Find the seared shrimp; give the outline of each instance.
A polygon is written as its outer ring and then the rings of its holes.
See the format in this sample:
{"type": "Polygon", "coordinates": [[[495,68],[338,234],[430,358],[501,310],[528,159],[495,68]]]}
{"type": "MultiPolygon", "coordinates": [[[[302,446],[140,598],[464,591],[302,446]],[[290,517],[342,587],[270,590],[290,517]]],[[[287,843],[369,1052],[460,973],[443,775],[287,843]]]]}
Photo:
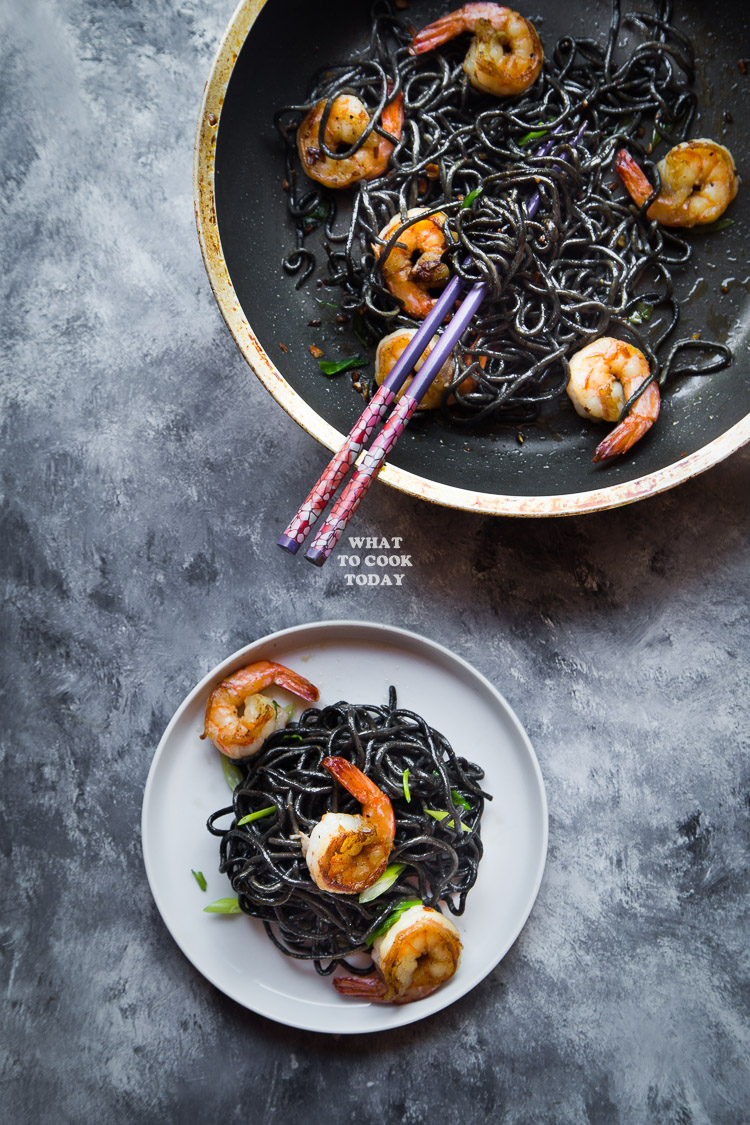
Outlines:
{"type": "MultiPolygon", "coordinates": [[[[412,221],[419,215],[427,212],[427,208],[414,208],[407,211],[405,221],[409,223],[398,235],[398,239],[387,252],[381,266],[383,280],[392,294],[403,302],[404,312],[420,320],[428,315],[437,300],[430,295],[430,289],[444,284],[450,275],[448,268],[441,259],[447,243],[442,229],[447,217],[439,211],[422,220],[412,221]]],[[[404,221],[397,213],[379,233],[379,237],[385,244],[399,229],[404,221]]],[[[372,246],[376,258],[380,258],[385,247],[376,243],[372,246]]]]}
{"type": "MultiPolygon", "coordinates": [[[[297,130],[297,145],[303,169],[309,177],[330,188],[344,189],[361,180],[371,180],[383,174],[395,145],[373,130],[358,150],[344,158],[334,159],[326,155],[320,146],[320,127],[326,104],[322,99],[307,114],[297,130]]],[[[360,99],[351,94],[341,94],[333,100],[323,137],[326,146],[332,151],[350,148],[358,142],[370,122],[370,115],[360,99]]],[[[403,99],[400,93],[383,111],[381,119],[382,128],[396,139],[400,139],[403,122],[403,99]]]]}
{"type": "Polygon", "coordinates": [[[481,91],[498,96],[510,96],[522,93],[531,86],[538,76],[543,63],[543,49],[534,25],[514,11],[496,3],[481,3],[468,3],[424,28],[415,35],[411,48],[412,53],[417,54],[432,50],[462,33],[469,32],[474,35],[462,67],[472,85],[481,91]]]}
{"type": "Polygon", "coordinates": [[[358,894],[374,883],[385,871],[395,836],[395,819],[391,802],[387,795],[353,764],[339,757],[325,757],[321,763],[362,805],[362,814],[326,813],[308,836],[301,835],[303,853],[314,882],[321,889],[336,894],[358,894]]]}
{"type": "Polygon", "coordinates": [[[334,985],[342,994],[380,1002],[401,1004],[420,1000],[428,996],[454,975],[459,965],[462,946],[457,928],[452,921],[437,911],[422,905],[415,905],[406,910],[386,932],[373,943],[373,956],[378,972],[364,976],[340,976],[334,978],[334,985]]]}
{"type": "Polygon", "coordinates": [[[318,689],[306,679],[283,665],[267,661],[261,661],[244,667],[214,688],[207,702],[204,731],[200,738],[209,738],[220,751],[230,758],[239,759],[253,755],[271,733],[286,726],[289,716],[287,710],[260,693],[265,688],[275,684],[312,703],[318,699],[318,689]]]}
{"type": "Polygon", "coordinates": [[[650,375],[650,369],[647,359],[639,349],[624,341],[605,336],[588,344],[570,359],[570,376],[567,391],[577,413],[585,417],[619,423],[598,446],[593,457],[595,463],[625,452],[640,439],[658,417],[660,406],[660,394],[657,384],[652,382],[634,404],[626,416],[620,421],[622,406],[650,375]]]}
{"type": "MultiPolygon", "coordinates": [[[[378,386],[384,381],[418,329],[399,328],[379,341],[376,353],[376,369],[375,378],[378,386]]],[[[455,379],[453,359],[449,358],[441,367],[432,383],[421,400],[417,410],[430,410],[439,409],[445,390],[455,379]]],[[[434,345],[434,340],[425,349],[415,367],[415,372],[419,371],[434,345]]],[[[476,386],[476,380],[468,375],[460,385],[460,389],[466,391],[476,386]]],[[[398,400],[412,381],[413,376],[409,376],[396,396],[398,400]]]]}
{"type": "MultiPolygon", "coordinates": [[[[661,184],[659,193],[646,212],[647,217],[666,226],[687,227],[710,223],[719,218],[737,194],[739,181],[731,153],[723,146],[706,138],[683,142],[673,147],[657,165],[661,184]]],[[[653,188],[642,170],[624,148],[616,157],[616,169],[628,192],[637,205],[642,206],[653,192],[653,188]]]]}

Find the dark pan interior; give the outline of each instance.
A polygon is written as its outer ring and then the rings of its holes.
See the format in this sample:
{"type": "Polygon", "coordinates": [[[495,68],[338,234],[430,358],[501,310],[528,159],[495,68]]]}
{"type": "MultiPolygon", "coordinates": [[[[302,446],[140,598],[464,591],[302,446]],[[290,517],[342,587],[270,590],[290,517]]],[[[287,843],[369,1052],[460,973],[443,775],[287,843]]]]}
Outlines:
{"type": "MultiPolygon", "coordinates": [[[[583,493],[635,479],[669,466],[721,435],[750,412],[748,345],[750,333],[750,161],[750,59],[744,75],[739,61],[750,55],[750,10],[743,4],[676,3],[673,22],[692,38],[698,57],[699,112],[692,135],[710,137],[728,146],[746,183],[729,210],[734,225],[716,233],[693,233],[694,257],[677,282],[683,313],[679,336],[695,333],[729,344],[735,356],[731,368],[709,377],[685,377],[669,385],[658,422],[629,456],[595,467],[590,458],[605,429],[578,418],[566,401],[544,424],[499,427],[488,435],[453,430],[437,420],[414,420],[390,458],[392,464],[432,480],[473,491],[525,496],[583,493]]],[[[237,59],[222,110],[216,151],[215,180],[217,221],[228,271],[245,315],[267,353],[291,385],[321,416],[345,434],[364,406],[347,373],[335,379],[323,376],[308,347],[314,343],[335,359],[363,351],[350,329],[336,324],[335,311],[320,307],[321,292],[312,279],[299,291],[282,268],[282,259],[294,246],[294,234],[284,206],[282,145],[271,120],[276,108],[304,99],[311,74],[326,62],[339,60],[366,41],[370,5],[352,0],[329,0],[324,4],[303,4],[296,0],[268,0],[237,59]],[[308,327],[308,321],[321,317],[322,328],[308,327]]],[[[609,2],[538,0],[524,12],[536,25],[547,50],[566,32],[605,39],[610,15],[609,2]]],[[[446,11],[449,3],[411,3],[403,15],[418,28],[446,11]]]]}

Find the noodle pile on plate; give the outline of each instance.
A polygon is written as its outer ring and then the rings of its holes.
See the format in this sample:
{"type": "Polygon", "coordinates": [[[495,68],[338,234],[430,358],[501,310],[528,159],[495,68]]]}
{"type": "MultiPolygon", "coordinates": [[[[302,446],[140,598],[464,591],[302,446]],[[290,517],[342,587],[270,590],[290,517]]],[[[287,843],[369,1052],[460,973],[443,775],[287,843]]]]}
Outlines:
{"type": "Polygon", "coordinates": [[[453,380],[443,393],[441,412],[455,424],[475,426],[482,421],[529,422],[564,392],[569,376],[568,358],[589,341],[608,334],[630,339],[648,358],[652,379],[663,385],[670,374],[705,374],[729,365],[732,353],[722,344],[676,336],[680,315],[674,280],[692,255],[689,237],[650,221],[625,193],[613,170],[614,155],[622,148],[630,150],[655,184],[660,184],[651,152],[688,137],[697,107],[693,46],[672,21],[672,3],[656,2],[652,11],[621,14],[619,0],[613,0],[610,26],[604,42],[569,34],[545,48],[545,61],[538,79],[522,95],[499,98],[476,91],[462,70],[467,41],[464,35],[417,57],[410,50],[414,33],[386,3],[375,3],[368,45],[345,62],[322,69],[312,81],[308,101],[279,110],[274,119],[286,143],[288,204],[298,241],[284,266],[302,285],[317,267],[309,236],[315,231],[326,257],[326,274],[317,282],[331,288],[360,341],[369,347],[398,327],[419,327],[384,284],[380,233],[392,217],[420,207],[447,215],[444,259],[451,273],[488,283],[489,294],[455,352],[453,380]],[[383,113],[402,96],[405,121],[385,174],[337,193],[314,183],[300,171],[294,137],[305,114],[323,98],[329,106],[343,91],[358,96],[384,138],[383,113]],[[529,218],[528,204],[538,194],[539,209],[529,218]],[[552,139],[555,143],[546,156],[539,149],[552,139]]]}
{"type": "Polygon", "coordinates": [[[403,899],[420,899],[427,906],[445,905],[455,916],[463,913],[468,893],[475,883],[482,854],[480,824],[487,794],[480,787],[483,769],[455,754],[448,741],[415,713],[397,707],[396,692],[391,688],[387,706],[355,705],[343,701],[321,709],[309,708],[297,720],[269,737],[256,755],[238,764],[245,775],[234,791],[232,805],[214,812],[208,819],[208,830],[220,838],[220,870],[228,875],[242,911],[262,921],[271,940],[287,955],[313,961],[319,973],[327,976],[341,963],[356,974],[372,970],[346,961],[346,957],[367,951],[376,931],[403,899]],[[327,812],[359,812],[359,806],[320,764],[327,755],[350,760],[391,799],[396,823],[395,841],[388,865],[404,865],[386,891],[367,902],[368,895],[333,894],[320,890],[310,877],[298,833],[308,834],[327,812]],[[217,821],[232,815],[230,828],[217,827],[217,821]],[[265,809],[265,814],[242,825],[238,822],[265,809]]]}

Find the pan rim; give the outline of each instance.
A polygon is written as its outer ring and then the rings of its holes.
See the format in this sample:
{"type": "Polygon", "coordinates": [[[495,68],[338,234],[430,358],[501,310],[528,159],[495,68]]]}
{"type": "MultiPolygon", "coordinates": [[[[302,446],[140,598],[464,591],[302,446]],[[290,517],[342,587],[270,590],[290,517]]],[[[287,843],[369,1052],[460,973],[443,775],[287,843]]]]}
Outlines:
{"type": "MultiPolygon", "coordinates": [[[[196,131],[193,172],[194,204],[199,243],[209,282],[223,318],[248,365],[277,403],[312,437],[332,452],[337,452],[346,437],[316,412],[289,384],[260,343],[242,309],[225,262],[217,223],[214,176],[216,139],[225,95],[238,55],[267,0],[240,0],[220,41],[205,87],[196,131]]],[[[386,462],[378,474],[379,481],[406,494],[449,508],[495,515],[535,517],[584,514],[619,507],[668,490],[713,467],[750,441],[750,413],[722,434],[694,452],[662,468],[629,481],[575,493],[526,496],[479,492],[442,483],[407,471],[386,462]]]]}

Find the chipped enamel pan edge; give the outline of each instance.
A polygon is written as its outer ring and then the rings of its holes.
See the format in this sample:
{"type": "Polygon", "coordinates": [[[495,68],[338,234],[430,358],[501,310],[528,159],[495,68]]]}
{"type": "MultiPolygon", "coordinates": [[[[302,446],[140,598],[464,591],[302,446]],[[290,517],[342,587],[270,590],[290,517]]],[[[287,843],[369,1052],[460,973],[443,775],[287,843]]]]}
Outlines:
{"type": "MultiPolygon", "coordinates": [[[[194,198],[199,239],[206,269],[218,306],[236,342],[252,370],[283,409],[314,438],[333,452],[341,446],[345,437],[321,417],[295,392],[264,350],[243,313],[226,268],[217,225],[214,189],[214,162],[217,131],[226,90],[239,53],[266,0],[241,0],[223,37],[206,84],[197,130],[194,166],[194,198]]],[[[579,493],[544,496],[517,496],[474,492],[439,483],[386,464],[377,479],[408,494],[444,506],[488,514],[522,516],[551,516],[587,513],[621,506],[670,489],[710,468],[750,441],[750,414],[718,438],[671,465],[632,481],[579,493]]]]}

